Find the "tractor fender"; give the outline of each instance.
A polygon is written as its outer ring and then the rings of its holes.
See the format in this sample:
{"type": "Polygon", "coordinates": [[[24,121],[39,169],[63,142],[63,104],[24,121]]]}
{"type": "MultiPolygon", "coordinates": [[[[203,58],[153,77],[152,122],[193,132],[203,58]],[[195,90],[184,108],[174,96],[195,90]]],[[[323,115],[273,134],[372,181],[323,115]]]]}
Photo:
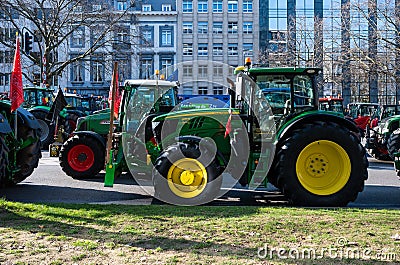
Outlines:
{"type": "Polygon", "coordinates": [[[283,129],[279,134],[277,138],[279,142],[280,141],[286,138],[286,134],[287,135],[292,131],[298,128],[303,124],[307,123],[311,123],[315,121],[333,122],[342,126],[348,129],[358,135],[359,135],[359,130],[357,126],[356,126],[354,122],[348,120],[335,115],[318,113],[314,113],[306,115],[300,117],[296,119],[283,129]]]}
{"type": "Polygon", "coordinates": [[[46,106],[35,106],[28,109],[29,112],[39,111],[47,113],[50,111],[50,107],[46,106]]]}
{"type": "Polygon", "coordinates": [[[2,114],[0,114],[0,133],[4,134],[8,134],[8,133],[12,132],[12,130],[9,123],[8,122],[2,114]]]}
{"type": "Polygon", "coordinates": [[[34,129],[39,129],[40,127],[40,125],[34,115],[28,111],[23,108],[19,107],[17,112],[18,114],[19,119],[28,127],[34,129]]]}
{"type": "Polygon", "coordinates": [[[77,131],[73,133],[74,135],[87,136],[94,138],[101,143],[104,148],[106,147],[106,139],[104,137],[97,133],[92,131],[77,131]]]}
{"type": "MultiPolygon", "coordinates": [[[[191,142],[196,144],[199,145],[201,141],[205,139],[197,136],[188,135],[186,136],[181,136],[177,137],[177,140],[180,142],[191,142]]],[[[216,154],[218,160],[222,161],[224,165],[227,165],[228,163],[221,152],[218,150],[217,149],[216,154]]],[[[203,143],[205,147],[211,150],[215,149],[215,145],[208,141],[203,141],[202,144],[203,146],[203,143]]]]}

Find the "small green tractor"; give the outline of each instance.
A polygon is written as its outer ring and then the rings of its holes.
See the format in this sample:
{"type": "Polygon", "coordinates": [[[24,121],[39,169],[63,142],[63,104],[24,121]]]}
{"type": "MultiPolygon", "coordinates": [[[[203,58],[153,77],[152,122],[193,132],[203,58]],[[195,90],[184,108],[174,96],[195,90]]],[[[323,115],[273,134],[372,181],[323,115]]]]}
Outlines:
{"type": "MultiPolygon", "coordinates": [[[[121,109],[118,119],[114,121],[113,157],[117,165],[113,174],[118,175],[123,172],[129,171],[124,155],[123,148],[119,148],[121,143],[122,131],[126,129],[129,132],[135,132],[138,128],[145,129],[149,136],[151,132],[151,119],[156,116],[167,112],[171,110],[178,104],[177,93],[177,83],[161,80],[126,80],[122,90],[121,109]],[[126,125],[124,122],[126,108],[133,105],[134,110],[137,112],[137,119],[131,120],[126,125]]],[[[107,136],[109,132],[110,116],[110,109],[103,109],[85,117],[78,118],[77,125],[74,135],[65,142],[61,148],[59,158],[61,167],[66,174],[76,179],[92,177],[104,169],[105,163],[107,136]]],[[[148,137],[140,141],[138,136],[133,138],[139,141],[130,144],[128,149],[135,148],[135,163],[143,174],[149,170],[148,163],[148,157],[146,151],[146,146],[152,146],[152,140],[154,143],[154,138],[148,137]]]]}
{"type": "MultiPolygon", "coordinates": [[[[54,101],[53,89],[35,86],[36,87],[24,87],[24,103],[23,107],[25,108],[36,117],[40,125],[42,147],[47,148],[54,140],[56,126],[54,122],[46,118],[54,101]]],[[[96,110],[93,106],[95,102],[95,98],[87,98],[71,93],[65,93],[64,95],[68,104],[67,107],[62,110],[59,115],[59,125],[63,125],[66,134],[70,134],[76,127],[76,123],[77,119],[91,113],[96,110]]]]}
{"type": "Polygon", "coordinates": [[[41,157],[40,140],[39,130],[40,126],[35,117],[23,108],[18,108],[17,113],[17,123],[16,120],[16,115],[10,112],[11,105],[9,100],[0,100],[0,186],[3,187],[15,185],[30,176],[38,164],[41,157]],[[15,121],[16,125],[16,132],[15,129],[15,121]]]}
{"type": "MultiPolygon", "coordinates": [[[[252,68],[248,66],[237,68],[237,82],[230,81],[230,108],[182,110],[176,104],[176,93],[171,85],[147,87],[145,83],[135,85],[126,81],[118,125],[114,131],[112,148],[106,168],[105,186],[111,186],[115,176],[128,168],[136,179],[151,178],[155,191],[155,197],[172,204],[187,205],[205,204],[221,195],[221,187],[229,180],[229,188],[239,183],[250,188],[265,187],[269,182],[278,187],[292,204],[311,206],[344,206],[355,200],[364,187],[364,183],[368,176],[368,163],[365,151],[361,144],[358,128],[340,114],[318,110],[318,99],[315,78],[321,70],[314,68],[252,68]],[[280,94],[276,97],[271,96],[271,90],[280,94]],[[268,101],[267,97],[279,99],[275,102],[268,101]]],[[[63,169],[68,175],[78,178],[92,176],[104,168],[106,129],[102,133],[92,132],[101,130],[93,124],[107,123],[99,114],[97,122],[95,115],[78,120],[78,132],[63,145],[60,154],[60,162],[63,169]]]]}

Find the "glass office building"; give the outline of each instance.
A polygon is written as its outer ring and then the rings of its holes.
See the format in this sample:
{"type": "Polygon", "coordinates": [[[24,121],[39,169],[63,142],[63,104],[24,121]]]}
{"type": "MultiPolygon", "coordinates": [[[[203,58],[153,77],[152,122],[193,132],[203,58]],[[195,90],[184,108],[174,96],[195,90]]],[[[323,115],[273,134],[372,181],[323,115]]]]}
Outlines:
{"type": "Polygon", "coordinates": [[[269,10],[261,13],[259,20],[260,26],[260,48],[262,52],[261,62],[270,66],[311,66],[323,68],[323,79],[321,83],[320,95],[343,96],[346,103],[355,101],[378,102],[384,104],[393,104],[400,100],[398,89],[400,82],[400,74],[399,67],[395,64],[400,60],[399,51],[400,41],[399,34],[400,24],[400,0],[260,0],[260,10],[269,10]]]}

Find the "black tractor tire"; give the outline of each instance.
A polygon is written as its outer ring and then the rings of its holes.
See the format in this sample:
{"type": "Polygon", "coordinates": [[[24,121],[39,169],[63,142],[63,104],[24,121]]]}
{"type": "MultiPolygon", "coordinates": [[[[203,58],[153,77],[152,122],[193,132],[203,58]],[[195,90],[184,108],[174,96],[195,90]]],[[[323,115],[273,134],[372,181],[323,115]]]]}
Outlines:
{"type": "Polygon", "coordinates": [[[23,122],[19,120],[18,122],[17,135],[18,140],[28,141],[31,139],[35,140],[29,145],[22,149],[17,152],[16,159],[17,159],[16,163],[19,169],[19,171],[14,174],[8,185],[14,185],[24,180],[33,173],[34,169],[38,167],[39,160],[42,156],[41,151],[40,132],[39,129],[33,129],[26,126],[23,122]]]}
{"type": "Polygon", "coordinates": [[[69,176],[75,179],[93,178],[104,168],[105,160],[105,147],[96,138],[85,135],[74,135],[65,142],[61,148],[59,156],[60,165],[63,171],[69,176]]]}
{"type": "Polygon", "coordinates": [[[303,125],[299,128],[293,131],[289,137],[285,138],[281,144],[282,147],[277,154],[277,184],[291,204],[303,206],[330,207],[345,206],[350,202],[355,200],[364,187],[364,182],[368,177],[368,162],[365,151],[356,134],[344,127],[332,122],[314,122],[303,125]]]}
{"type": "Polygon", "coordinates": [[[387,143],[387,147],[390,158],[393,160],[395,159],[395,155],[393,154],[400,152],[400,129],[397,129],[390,135],[387,143]]]}
{"type": "Polygon", "coordinates": [[[47,149],[50,144],[54,142],[55,128],[55,124],[51,124],[51,122],[47,120],[46,119],[47,113],[42,111],[34,111],[32,113],[38,121],[40,125],[40,137],[41,145],[43,149],[47,149]]]}
{"type": "Polygon", "coordinates": [[[165,149],[157,159],[154,165],[153,176],[153,181],[155,192],[155,198],[170,204],[179,205],[199,205],[207,203],[215,199],[219,194],[222,182],[222,176],[220,176],[220,170],[216,158],[205,158],[201,156],[201,152],[198,145],[193,143],[176,143],[165,149]],[[187,182],[186,185],[182,182],[185,177],[186,172],[187,172],[191,183],[187,182]],[[186,163],[187,170],[178,167],[186,163]],[[203,177],[206,176],[206,184],[203,177]],[[195,174],[202,174],[200,177],[195,174]],[[205,160],[212,160],[207,162],[205,160]]]}
{"type": "Polygon", "coordinates": [[[7,166],[9,162],[8,157],[9,148],[7,146],[4,139],[4,136],[0,134],[0,187],[6,186],[8,176],[7,175],[7,166]]]}

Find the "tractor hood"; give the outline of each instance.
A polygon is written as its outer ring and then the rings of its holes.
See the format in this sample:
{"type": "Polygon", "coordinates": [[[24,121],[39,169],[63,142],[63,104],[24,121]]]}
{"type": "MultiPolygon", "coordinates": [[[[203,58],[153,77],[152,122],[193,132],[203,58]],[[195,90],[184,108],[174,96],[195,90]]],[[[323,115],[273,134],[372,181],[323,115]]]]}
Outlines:
{"type": "MultiPolygon", "coordinates": [[[[190,119],[194,117],[201,116],[206,116],[211,115],[209,116],[222,115],[229,115],[230,108],[210,108],[208,109],[194,109],[182,111],[176,111],[161,115],[153,119],[153,122],[158,122],[166,120],[177,119],[190,119]]],[[[239,113],[240,112],[236,109],[230,109],[232,110],[232,114],[234,114],[238,115],[239,113]]]]}

